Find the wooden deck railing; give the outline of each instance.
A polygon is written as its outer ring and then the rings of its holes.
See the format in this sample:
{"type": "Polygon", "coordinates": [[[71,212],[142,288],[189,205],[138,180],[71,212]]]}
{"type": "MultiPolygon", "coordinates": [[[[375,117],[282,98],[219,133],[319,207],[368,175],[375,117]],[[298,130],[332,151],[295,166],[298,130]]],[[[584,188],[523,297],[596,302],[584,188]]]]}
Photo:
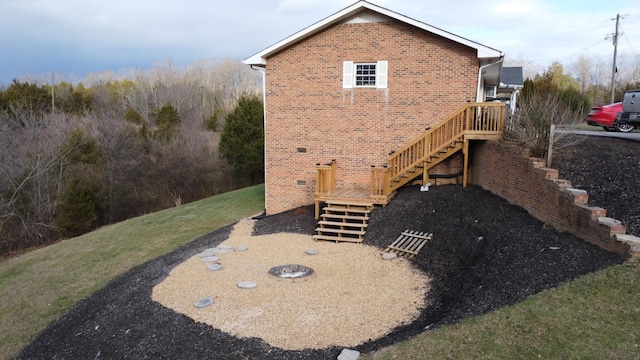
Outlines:
{"type": "Polygon", "coordinates": [[[335,187],[336,159],[327,164],[316,164],[316,190],[315,195],[321,195],[328,196],[335,187]]]}

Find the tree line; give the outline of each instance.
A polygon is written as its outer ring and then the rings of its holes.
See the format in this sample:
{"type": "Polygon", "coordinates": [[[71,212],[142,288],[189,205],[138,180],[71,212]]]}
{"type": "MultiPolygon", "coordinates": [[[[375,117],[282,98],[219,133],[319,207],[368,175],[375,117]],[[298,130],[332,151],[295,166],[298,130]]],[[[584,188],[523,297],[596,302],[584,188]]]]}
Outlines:
{"type": "Polygon", "coordinates": [[[216,59],[179,68],[169,61],[157,64],[151,69],[120,77],[110,73],[96,74],[80,83],[61,82],[54,84],[15,81],[0,90],[0,254],[46,244],[59,239],[82,234],[104,225],[200,199],[262,181],[263,163],[261,75],[237,61],[216,59]],[[240,157],[235,154],[239,151],[247,153],[240,157]]]}

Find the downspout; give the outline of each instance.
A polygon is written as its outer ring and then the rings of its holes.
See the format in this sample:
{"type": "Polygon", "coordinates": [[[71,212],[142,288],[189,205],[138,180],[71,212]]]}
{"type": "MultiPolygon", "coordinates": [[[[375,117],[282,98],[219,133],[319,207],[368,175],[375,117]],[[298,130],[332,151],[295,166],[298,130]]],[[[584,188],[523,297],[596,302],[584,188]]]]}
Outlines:
{"type": "Polygon", "coordinates": [[[482,96],[483,90],[481,87],[482,83],[482,71],[486,68],[490,66],[498,64],[502,62],[504,58],[504,55],[501,55],[500,59],[494,63],[490,63],[480,66],[478,73],[477,92],[476,98],[476,102],[483,102],[482,96]]]}
{"type": "MultiPolygon", "coordinates": [[[[267,147],[266,130],[266,114],[267,116],[266,107],[266,67],[257,67],[254,65],[250,65],[251,69],[260,72],[262,75],[262,81],[263,103],[263,120],[264,148],[263,152],[264,164],[264,173],[265,195],[265,200],[267,192],[268,194],[267,188],[267,184],[266,180],[267,170],[266,162],[267,160],[266,151],[267,147]]],[[[266,207],[262,215],[266,217],[266,207]]]]}

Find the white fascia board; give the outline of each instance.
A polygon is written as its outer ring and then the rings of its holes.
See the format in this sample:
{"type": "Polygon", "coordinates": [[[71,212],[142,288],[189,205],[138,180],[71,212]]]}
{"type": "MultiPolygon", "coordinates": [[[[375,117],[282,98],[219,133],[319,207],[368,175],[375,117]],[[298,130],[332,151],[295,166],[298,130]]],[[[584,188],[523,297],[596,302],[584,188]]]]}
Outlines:
{"type": "Polygon", "coordinates": [[[400,14],[382,7],[377,6],[366,1],[360,1],[348,7],[294,34],[263,50],[244,60],[243,63],[250,65],[266,66],[266,57],[281,50],[296,42],[300,41],[364,9],[368,9],[432,33],[462,44],[477,50],[477,55],[479,59],[501,58],[505,55],[500,51],[459,36],[438,28],[400,14]]]}

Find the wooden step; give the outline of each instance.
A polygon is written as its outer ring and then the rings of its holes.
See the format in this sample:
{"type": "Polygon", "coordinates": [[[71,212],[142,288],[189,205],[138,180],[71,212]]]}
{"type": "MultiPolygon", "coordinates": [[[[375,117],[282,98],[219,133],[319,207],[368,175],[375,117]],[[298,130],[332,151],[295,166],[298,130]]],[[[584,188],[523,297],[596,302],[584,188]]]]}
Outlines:
{"type": "Polygon", "coordinates": [[[369,207],[373,207],[373,203],[369,201],[356,199],[350,200],[341,200],[331,199],[326,201],[327,204],[335,205],[356,206],[369,207]]]}
{"type": "Polygon", "coordinates": [[[318,223],[321,227],[326,226],[330,226],[349,227],[366,228],[368,225],[364,223],[360,222],[361,223],[349,222],[337,222],[322,220],[324,221],[319,221],[318,223]]]}
{"type": "Polygon", "coordinates": [[[359,230],[346,230],[342,229],[322,228],[320,227],[315,229],[317,233],[325,233],[323,232],[334,233],[350,235],[363,236],[367,233],[363,230],[357,231],[359,230]]]}
{"type": "Polygon", "coordinates": [[[368,209],[356,208],[335,207],[332,206],[330,207],[326,207],[322,209],[325,211],[334,211],[338,212],[355,213],[367,214],[371,212],[372,211],[368,209]]]}
{"type": "Polygon", "coordinates": [[[331,218],[334,219],[355,220],[369,221],[369,217],[367,215],[357,216],[351,215],[333,214],[321,214],[321,217],[325,219],[331,218]]]}
{"type": "Polygon", "coordinates": [[[314,235],[312,237],[314,241],[322,240],[326,241],[345,242],[353,242],[360,243],[364,240],[361,238],[354,238],[342,237],[326,235],[314,235]]]}

